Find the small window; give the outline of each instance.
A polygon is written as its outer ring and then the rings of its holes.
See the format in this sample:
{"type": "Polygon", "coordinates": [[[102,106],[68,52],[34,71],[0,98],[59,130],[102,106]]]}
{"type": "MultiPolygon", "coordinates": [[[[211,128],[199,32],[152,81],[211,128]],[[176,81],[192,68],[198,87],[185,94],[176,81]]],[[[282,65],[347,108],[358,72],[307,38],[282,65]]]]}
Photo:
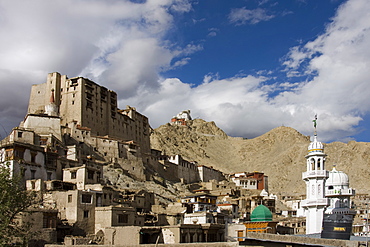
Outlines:
{"type": "Polygon", "coordinates": [[[22,138],[22,134],[24,133],[19,131],[18,134],[18,138],[22,138]]]}
{"type": "Polygon", "coordinates": [[[94,171],[88,171],[88,179],[92,179],[90,180],[94,179],[94,171]]]}
{"type": "Polygon", "coordinates": [[[36,153],[31,153],[31,162],[34,163],[36,162],[36,153]]]}
{"type": "Polygon", "coordinates": [[[70,195],[69,193],[68,198],[68,203],[72,203],[72,198],[73,198],[71,193],[70,195]]]}
{"type": "Polygon", "coordinates": [[[52,213],[48,213],[44,212],[43,215],[43,228],[56,228],[56,223],[57,219],[56,215],[52,213]]]}
{"type": "Polygon", "coordinates": [[[128,223],[128,215],[126,214],[118,214],[118,223],[128,223]]]}
{"type": "Polygon", "coordinates": [[[82,194],[82,203],[92,203],[92,196],[89,194],[82,194]]]}
{"type": "Polygon", "coordinates": [[[36,170],[31,170],[31,179],[35,179],[36,170]]]}
{"type": "Polygon", "coordinates": [[[47,172],[47,179],[48,181],[52,180],[52,172],[47,172]]]}
{"type": "Polygon", "coordinates": [[[35,181],[31,181],[32,190],[33,189],[37,188],[36,187],[35,181]]]}
{"type": "Polygon", "coordinates": [[[88,218],[89,216],[89,211],[88,210],[84,210],[84,218],[88,218]]]}
{"type": "Polygon", "coordinates": [[[71,179],[76,179],[76,172],[71,172],[71,179]]]}

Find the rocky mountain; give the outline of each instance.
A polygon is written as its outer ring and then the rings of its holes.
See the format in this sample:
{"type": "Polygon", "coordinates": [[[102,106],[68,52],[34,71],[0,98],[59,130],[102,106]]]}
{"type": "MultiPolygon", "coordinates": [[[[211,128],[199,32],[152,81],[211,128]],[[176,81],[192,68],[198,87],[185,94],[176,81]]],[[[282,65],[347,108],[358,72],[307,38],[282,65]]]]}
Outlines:
{"type": "MultiPolygon", "coordinates": [[[[227,136],[214,122],[209,122],[199,119],[187,121],[187,126],[181,126],[166,124],[154,129],[151,138],[152,148],[160,150],[169,155],[179,154],[189,161],[196,161],[200,164],[213,167],[227,173],[247,171],[260,171],[269,176],[269,191],[274,194],[305,195],[305,184],[302,180],[302,174],[306,169],[306,161],[305,157],[310,140],[310,136],[305,136],[294,129],[289,127],[278,127],[258,137],[251,139],[227,136]]],[[[345,171],[349,176],[351,187],[356,189],[358,193],[369,193],[368,181],[370,177],[369,163],[370,159],[370,143],[352,141],[348,143],[335,142],[324,145],[327,156],[326,163],[326,169],[330,171],[335,164],[337,170],[345,171]]]]}

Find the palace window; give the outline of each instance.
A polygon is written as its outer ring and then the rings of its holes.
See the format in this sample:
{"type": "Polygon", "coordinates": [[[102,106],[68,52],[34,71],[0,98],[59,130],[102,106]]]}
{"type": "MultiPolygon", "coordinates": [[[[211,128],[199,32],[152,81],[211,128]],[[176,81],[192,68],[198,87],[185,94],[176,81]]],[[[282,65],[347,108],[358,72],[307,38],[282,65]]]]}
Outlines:
{"type": "Polygon", "coordinates": [[[126,214],[118,214],[118,223],[128,223],[128,215],[126,214]]]}
{"type": "Polygon", "coordinates": [[[31,170],[31,179],[35,179],[36,170],[31,170]]]}
{"type": "Polygon", "coordinates": [[[82,203],[92,203],[92,195],[88,194],[82,194],[82,203]]]}
{"type": "Polygon", "coordinates": [[[88,171],[88,179],[94,179],[94,171],[88,171]]]}
{"type": "Polygon", "coordinates": [[[72,198],[73,198],[72,194],[69,194],[68,197],[68,203],[72,203],[72,198]]]}

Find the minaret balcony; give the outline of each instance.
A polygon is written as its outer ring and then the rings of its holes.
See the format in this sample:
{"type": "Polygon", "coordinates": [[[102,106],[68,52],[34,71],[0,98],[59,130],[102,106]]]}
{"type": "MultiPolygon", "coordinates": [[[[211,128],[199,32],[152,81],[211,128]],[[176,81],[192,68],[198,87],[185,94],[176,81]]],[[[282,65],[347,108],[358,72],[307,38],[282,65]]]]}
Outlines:
{"type": "Polygon", "coordinates": [[[314,170],[310,171],[307,171],[302,173],[302,179],[305,180],[313,178],[328,178],[329,176],[329,172],[325,170],[314,170]]]}
{"type": "Polygon", "coordinates": [[[320,199],[306,199],[301,202],[301,206],[303,207],[307,207],[324,206],[328,206],[329,204],[329,200],[326,198],[322,198],[320,199]]]}
{"type": "Polygon", "coordinates": [[[335,197],[338,196],[354,196],[355,194],[355,190],[351,188],[347,189],[339,189],[335,190],[337,189],[327,190],[325,192],[325,196],[335,197]]]}
{"type": "Polygon", "coordinates": [[[327,208],[325,212],[325,214],[337,214],[352,215],[356,215],[356,210],[352,209],[347,207],[348,208],[327,208]]]}

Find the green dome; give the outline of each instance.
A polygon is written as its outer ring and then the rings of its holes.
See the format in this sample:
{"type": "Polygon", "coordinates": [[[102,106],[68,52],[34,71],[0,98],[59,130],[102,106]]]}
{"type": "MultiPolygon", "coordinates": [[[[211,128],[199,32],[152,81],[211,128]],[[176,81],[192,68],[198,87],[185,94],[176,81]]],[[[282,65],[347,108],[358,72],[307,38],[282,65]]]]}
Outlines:
{"type": "Polygon", "coordinates": [[[272,214],[270,210],[265,206],[263,205],[258,205],[253,211],[250,218],[252,222],[259,222],[268,221],[272,221],[272,214]]]}

